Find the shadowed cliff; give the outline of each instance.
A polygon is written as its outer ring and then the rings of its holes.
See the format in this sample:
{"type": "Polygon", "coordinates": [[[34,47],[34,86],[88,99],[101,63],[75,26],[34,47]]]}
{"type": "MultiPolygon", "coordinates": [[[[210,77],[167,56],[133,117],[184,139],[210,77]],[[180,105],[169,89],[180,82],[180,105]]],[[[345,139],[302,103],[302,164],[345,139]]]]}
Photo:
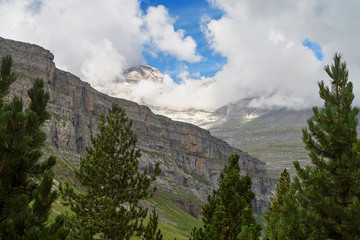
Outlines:
{"type": "MultiPolygon", "coordinates": [[[[205,201],[207,195],[218,186],[219,177],[228,157],[233,153],[239,154],[242,173],[247,173],[252,177],[253,189],[256,194],[256,200],[254,204],[255,211],[264,212],[269,202],[269,194],[276,181],[267,175],[265,163],[238,149],[232,147],[224,141],[213,136],[208,131],[191,124],[173,121],[169,118],[152,113],[149,108],[127,100],[111,97],[96,90],[73,74],[60,70],[55,67],[53,54],[41,47],[34,45],[0,38],[0,56],[11,53],[14,63],[14,69],[18,74],[18,81],[12,85],[12,94],[23,95],[24,103],[28,102],[26,91],[30,88],[35,77],[43,78],[46,90],[50,93],[48,108],[52,113],[52,119],[48,121],[45,128],[48,142],[61,152],[64,149],[73,154],[69,161],[77,167],[79,163],[79,155],[84,154],[86,147],[90,145],[90,136],[98,131],[97,125],[100,113],[106,112],[114,101],[125,109],[128,117],[133,120],[133,130],[138,138],[137,147],[142,150],[142,156],[140,160],[140,168],[146,168],[151,175],[155,161],[161,161],[162,174],[157,183],[161,189],[180,196],[187,195],[192,196],[200,202],[205,201]]],[[[198,215],[201,209],[199,205],[187,198],[178,198],[176,202],[194,216],[198,215]]]]}

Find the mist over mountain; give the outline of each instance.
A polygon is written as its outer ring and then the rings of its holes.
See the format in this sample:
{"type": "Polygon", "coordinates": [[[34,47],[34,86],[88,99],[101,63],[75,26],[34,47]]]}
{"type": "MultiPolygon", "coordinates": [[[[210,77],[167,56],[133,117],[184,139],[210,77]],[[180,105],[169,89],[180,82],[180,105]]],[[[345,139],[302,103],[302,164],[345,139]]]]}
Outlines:
{"type": "MultiPolygon", "coordinates": [[[[194,1],[191,7],[181,1],[160,2],[152,1],[122,0],[105,2],[97,0],[90,3],[84,0],[74,1],[41,0],[37,1],[20,0],[0,1],[1,35],[8,38],[38,44],[47,48],[56,54],[55,63],[63,69],[74,73],[89,83],[96,89],[116,97],[122,97],[123,86],[118,84],[124,77],[124,70],[135,66],[147,64],[160,69],[164,76],[163,84],[139,82],[138,87],[131,90],[133,96],[155,106],[168,107],[178,110],[193,109],[213,111],[225,105],[252,98],[252,106],[259,108],[285,107],[292,109],[305,109],[321,103],[317,93],[316,81],[327,78],[322,67],[328,63],[335,52],[340,51],[348,61],[351,74],[350,79],[358,79],[360,75],[357,46],[360,36],[354,23],[358,22],[359,16],[355,9],[359,9],[359,2],[351,0],[345,4],[333,1],[306,1],[286,3],[281,0],[277,0],[270,6],[249,0],[237,2],[230,0],[214,0],[194,1]],[[193,17],[185,13],[191,9],[195,9],[193,17]],[[94,17],[94,13],[98,14],[105,17],[94,17]],[[214,84],[207,84],[214,80],[214,84]]],[[[354,83],[354,90],[358,93],[360,86],[354,83]]],[[[354,102],[359,105],[360,101],[357,97],[354,102]]]]}
{"type": "MultiPolygon", "coordinates": [[[[285,107],[286,99],[283,105],[270,103],[258,104],[265,99],[253,97],[226,104],[214,110],[203,108],[187,108],[178,107],[189,102],[195,107],[198,101],[196,99],[184,97],[184,101],[180,102],[176,101],[171,104],[164,98],[171,96],[177,99],[175,90],[179,85],[169,88],[164,88],[164,79],[167,79],[157,69],[149,66],[138,66],[127,70],[125,76],[138,76],[136,81],[131,80],[131,77],[125,78],[122,89],[127,89],[118,94],[124,97],[148,106],[154,113],[166,116],[173,120],[191,123],[208,130],[214,135],[224,140],[236,148],[243,149],[266,163],[268,171],[275,177],[279,175],[283,168],[288,168],[293,175],[293,161],[299,161],[303,166],[311,164],[308,154],[302,141],[302,129],[307,127],[307,121],[313,114],[311,107],[304,106],[301,108],[295,108],[285,107]],[[158,86],[157,90],[158,95],[163,95],[163,101],[156,101],[162,97],[152,95],[151,86],[158,86]],[[141,88],[145,92],[139,91],[141,88]]],[[[196,90],[200,91],[211,88],[215,88],[216,79],[212,78],[205,81],[197,86],[196,90]]]]}
{"type": "MultiPolygon", "coordinates": [[[[226,141],[231,145],[240,149],[243,149],[267,163],[267,168],[272,175],[277,177],[284,167],[288,168],[293,173],[293,166],[292,162],[296,160],[305,165],[311,164],[307,153],[302,142],[302,128],[307,127],[307,120],[312,114],[311,108],[296,109],[262,104],[262,106],[257,105],[258,98],[250,98],[227,104],[214,110],[198,109],[194,108],[190,109],[182,109],[172,105],[167,105],[167,102],[158,102],[154,101],[155,96],[146,95],[141,98],[134,98],[135,89],[139,88],[146,84],[153,85],[161,85],[162,75],[152,67],[146,66],[139,66],[126,71],[126,76],[138,76],[136,81],[131,80],[131,77],[125,80],[123,89],[127,88],[127,92],[122,92],[124,98],[135,100],[150,107],[154,113],[166,116],[177,121],[188,122],[209,130],[214,135],[226,141]],[[158,73],[153,76],[153,72],[158,73]]],[[[198,85],[199,89],[204,88],[213,87],[217,80],[213,79],[206,85],[198,85]]],[[[150,88],[144,88],[145,91],[150,88]]]]}
{"type": "MultiPolygon", "coordinates": [[[[170,202],[171,213],[184,211],[196,218],[200,217],[201,206],[209,194],[219,187],[219,179],[229,156],[233,153],[240,154],[241,175],[249,174],[252,180],[252,189],[256,195],[253,205],[256,213],[265,213],[280,174],[285,167],[294,176],[293,161],[299,161],[301,166],[312,164],[302,139],[307,120],[313,115],[312,106],[323,106],[324,94],[319,93],[318,83],[323,80],[326,86],[333,86],[333,76],[324,72],[324,65],[331,64],[334,55],[346,61],[355,97],[352,105],[360,107],[360,53],[359,49],[360,33],[358,29],[360,1],[354,0],[341,1],[309,0],[295,1],[275,0],[270,3],[251,0],[202,0],[192,1],[138,0],[89,1],[85,0],[0,0],[0,57],[10,54],[14,61],[14,70],[19,79],[11,87],[10,95],[20,95],[25,105],[29,103],[26,92],[37,77],[42,78],[50,98],[47,106],[52,116],[43,129],[48,137],[44,149],[45,155],[55,155],[60,160],[56,166],[55,182],[68,181],[78,186],[74,173],[79,164],[79,159],[91,144],[90,136],[98,133],[99,114],[106,113],[112,103],[117,103],[125,109],[127,115],[133,122],[132,129],[138,138],[137,147],[141,152],[139,168],[152,174],[156,162],[161,162],[162,173],[155,184],[159,187],[158,201],[154,205],[162,206],[165,198],[170,202]]],[[[162,218],[174,224],[179,217],[170,218],[164,209],[162,218]]],[[[346,118],[340,118],[336,125],[347,128],[347,124],[338,124],[346,118]]],[[[331,142],[323,149],[330,149],[335,145],[331,142]]],[[[186,216],[183,226],[190,225],[186,216]]],[[[312,143],[310,138],[305,137],[305,142],[312,143]]],[[[349,129],[340,128],[343,134],[349,129]]],[[[339,138],[337,133],[328,135],[339,138]]],[[[152,201],[141,204],[153,205],[152,201]]]]}
{"type": "MultiPolygon", "coordinates": [[[[111,97],[94,89],[90,85],[71,73],[58,69],[53,61],[54,55],[49,51],[36,45],[0,38],[0,56],[10,53],[13,57],[14,65],[13,69],[20,78],[11,87],[11,93],[22,97],[24,103],[29,103],[26,92],[31,87],[33,79],[38,77],[43,79],[45,90],[51,95],[47,106],[53,117],[45,125],[44,130],[47,136],[47,146],[44,150],[46,154],[53,154],[58,157],[61,167],[61,172],[57,172],[57,181],[74,181],[74,166],[78,167],[80,157],[91,144],[90,136],[98,133],[98,125],[100,113],[105,113],[112,103],[116,103],[125,109],[127,115],[133,122],[132,128],[138,139],[136,147],[141,150],[142,155],[139,159],[139,169],[146,169],[149,174],[153,173],[155,161],[161,162],[162,173],[157,182],[158,187],[166,192],[180,196],[191,196],[187,198],[180,197],[172,198],[180,207],[196,217],[200,214],[200,203],[204,202],[208,194],[218,187],[221,172],[231,154],[239,154],[242,174],[249,173],[253,180],[253,190],[258,196],[254,203],[255,211],[264,212],[269,204],[269,196],[276,181],[268,176],[265,163],[236,148],[232,147],[224,141],[211,135],[209,131],[188,123],[174,121],[164,116],[155,114],[147,107],[125,99],[111,97]],[[190,197],[196,201],[189,200],[190,197]]],[[[147,66],[142,67],[132,70],[144,75],[157,71],[147,66]]]]}

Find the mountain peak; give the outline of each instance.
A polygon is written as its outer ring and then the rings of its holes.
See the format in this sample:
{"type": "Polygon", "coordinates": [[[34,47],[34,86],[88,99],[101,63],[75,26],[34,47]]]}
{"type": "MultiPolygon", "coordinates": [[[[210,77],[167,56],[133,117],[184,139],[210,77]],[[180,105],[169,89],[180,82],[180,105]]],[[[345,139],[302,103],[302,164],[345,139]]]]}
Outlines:
{"type": "Polygon", "coordinates": [[[124,73],[125,79],[129,82],[134,83],[138,82],[142,80],[149,80],[155,82],[162,82],[164,77],[163,76],[159,70],[155,68],[148,65],[141,65],[127,69],[124,73]]]}

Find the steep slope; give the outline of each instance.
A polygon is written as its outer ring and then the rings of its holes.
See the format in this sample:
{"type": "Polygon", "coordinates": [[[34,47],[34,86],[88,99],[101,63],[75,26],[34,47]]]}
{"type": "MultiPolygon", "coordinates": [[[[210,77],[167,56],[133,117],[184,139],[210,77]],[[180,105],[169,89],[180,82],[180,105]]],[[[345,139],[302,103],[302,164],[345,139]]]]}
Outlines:
{"type": "Polygon", "coordinates": [[[276,179],[285,167],[289,169],[294,175],[293,161],[297,160],[303,165],[307,165],[311,164],[308,154],[302,141],[302,129],[307,126],[307,121],[313,114],[312,109],[294,110],[283,108],[253,108],[250,103],[252,99],[248,99],[233,103],[228,104],[213,112],[209,112],[198,110],[175,111],[171,109],[155,107],[149,106],[153,111],[163,114],[176,120],[190,122],[201,127],[209,130],[212,135],[224,140],[232,146],[244,150],[253,156],[260,159],[266,163],[267,173],[276,179]]]}
{"type": "Polygon", "coordinates": [[[243,101],[236,103],[227,105],[217,110],[214,114],[223,120],[217,123],[212,125],[209,129],[213,135],[223,139],[233,146],[238,147],[247,151],[251,154],[265,161],[267,165],[268,171],[273,175],[277,177],[284,167],[293,169],[293,161],[298,160],[302,165],[310,164],[308,155],[302,140],[302,128],[307,127],[307,119],[311,117],[312,113],[311,109],[300,110],[280,109],[255,109],[248,106],[248,101],[243,101]]]}
{"type": "Polygon", "coordinates": [[[137,146],[143,152],[140,162],[141,168],[147,168],[151,175],[155,161],[162,161],[162,174],[157,183],[162,189],[175,195],[181,196],[174,201],[196,217],[200,210],[199,202],[204,201],[207,195],[218,186],[219,176],[228,156],[232,153],[238,153],[241,157],[241,167],[243,174],[248,173],[252,176],[254,189],[257,197],[254,203],[256,211],[263,212],[269,203],[268,194],[276,181],[267,176],[265,163],[229,145],[224,141],[212,136],[209,131],[190,124],[173,121],[166,117],[153,114],[149,108],[124,99],[113,98],[97,91],[74,75],[56,68],[53,61],[54,57],[49,51],[38,46],[0,38],[0,55],[11,53],[15,64],[14,69],[19,74],[19,80],[12,87],[12,92],[23,96],[26,104],[26,90],[30,88],[34,76],[43,78],[45,86],[51,97],[48,106],[54,117],[46,123],[47,141],[53,145],[60,155],[65,151],[75,156],[68,156],[70,164],[78,167],[79,161],[78,154],[83,154],[86,147],[90,145],[90,134],[97,134],[97,125],[99,114],[105,111],[115,102],[122,106],[126,111],[128,117],[133,120],[133,129],[139,138],[137,146]]]}

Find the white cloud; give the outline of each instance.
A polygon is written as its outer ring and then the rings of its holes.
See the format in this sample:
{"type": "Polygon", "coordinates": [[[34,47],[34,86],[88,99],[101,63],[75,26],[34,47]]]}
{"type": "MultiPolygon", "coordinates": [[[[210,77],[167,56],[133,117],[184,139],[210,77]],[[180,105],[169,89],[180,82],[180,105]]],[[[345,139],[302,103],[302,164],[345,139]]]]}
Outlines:
{"type": "Polygon", "coordinates": [[[315,1],[311,0],[297,1],[277,0],[267,4],[259,0],[207,0],[214,6],[224,11],[224,16],[219,19],[209,19],[202,25],[212,49],[228,59],[227,64],[216,75],[216,88],[219,94],[218,99],[223,103],[248,98],[257,98],[251,103],[255,106],[287,106],[295,108],[308,107],[319,103],[317,81],[328,78],[323,70],[323,65],[331,63],[333,54],[338,51],[342,53],[350,69],[350,76],[355,86],[354,92],[360,92],[359,70],[360,62],[360,53],[357,46],[360,39],[360,32],[356,30],[359,17],[358,10],[360,6],[360,1],[348,1],[344,2],[320,0],[315,1]],[[302,40],[308,38],[321,44],[325,57],[323,62],[319,62],[311,51],[302,46],[302,40]]]}
{"type": "Polygon", "coordinates": [[[283,34],[279,32],[277,32],[273,30],[271,30],[271,32],[269,34],[269,39],[272,43],[277,44],[285,41],[285,38],[283,34]]]}
{"type": "Polygon", "coordinates": [[[120,74],[126,67],[143,63],[142,46],[145,40],[141,28],[143,21],[138,1],[132,0],[108,1],[94,0],[90,2],[85,0],[74,1],[70,0],[44,0],[40,6],[35,4],[39,10],[34,12],[30,1],[24,0],[10,0],[0,3],[0,35],[3,37],[37,44],[53,52],[55,56],[55,62],[59,68],[70,71],[79,76],[84,80],[89,82],[96,88],[101,88],[105,82],[111,82],[115,76],[120,74]],[[102,77],[102,82],[98,80],[102,77]]]}
{"type": "MultiPolygon", "coordinates": [[[[282,41],[269,41],[268,35],[274,30],[261,26],[252,25],[251,29],[245,24],[224,17],[219,20],[212,20],[208,25],[210,40],[215,50],[219,52],[228,59],[227,64],[216,75],[216,87],[219,91],[218,98],[221,104],[242,99],[267,96],[272,97],[276,96],[280,93],[284,94],[282,99],[291,98],[301,98],[314,99],[317,93],[316,86],[316,82],[320,77],[319,73],[322,68],[322,64],[314,57],[312,52],[302,46],[300,41],[290,49],[288,46],[290,42],[283,34],[282,41]]],[[[305,106],[303,103],[297,107],[305,106]]],[[[271,101],[277,104],[278,101],[271,101]]]]}
{"type": "Polygon", "coordinates": [[[88,58],[83,61],[81,67],[81,71],[85,78],[86,79],[91,79],[92,85],[96,87],[99,91],[105,92],[109,91],[109,82],[105,80],[115,80],[114,84],[110,84],[111,86],[116,84],[117,80],[121,80],[121,78],[126,62],[125,58],[117,52],[112,43],[112,42],[107,39],[104,39],[103,42],[98,44],[89,46],[88,48],[91,54],[88,58]]]}
{"type": "Polygon", "coordinates": [[[209,84],[214,80],[210,78],[192,78],[186,70],[178,74],[178,77],[182,80],[180,84],[176,84],[170,76],[166,74],[164,75],[164,79],[162,83],[143,80],[136,84],[120,83],[116,87],[111,94],[121,97],[125,97],[134,101],[145,104],[154,106],[165,107],[178,110],[196,109],[211,110],[216,103],[216,99],[213,98],[215,89],[213,84],[209,84]]]}
{"type": "Polygon", "coordinates": [[[192,63],[200,61],[202,57],[196,52],[197,43],[182,30],[174,28],[175,18],[171,17],[164,6],[150,7],[145,13],[140,9],[138,0],[111,0],[107,1],[67,0],[10,0],[0,2],[0,36],[38,44],[50,50],[54,53],[57,66],[78,75],[103,92],[110,93],[155,105],[161,105],[176,108],[200,108],[209,110],[240,99],[254,98],[251,104],[255,106],[287,106],[295,108],[307,107],[320,103],[316,81],[327,78],[322,66],[332,62],[332,55],[337,51],[342,52],[350,70],[350,78],[353,82],[355,95],[360,92],[360,51],[358,47],[360,36],[358,29],[360,2],[356,0],[340,1],[318,0],[291,1],[287,0],[276,0],[267,5],[261,0],[208,0],[211,5],[222,10],[224,14],[221,18],[213,19],[203,15],[201,26],[211,49],[225,57],[228,61],[215,76],[217,83],[209,84],[212,80],[188,74],[185,62],[192,63]],[[176,57],[179,61],[178,67],[180,84],[176,84],[167,75],[163,84],[142,81],[133,88],[116,82],[121,76],[122,71],[128,67],[145,63],[142,53],[144,49],[154,56],[161,52],[176,57]],[[319,63],[312,51],[301,45],[305,37],[322,45],[325,60],[319,63]]]}
{"type": "Polygon", "coordinates": [[[182,29],[175,31],[173,25],[174,21],[163,6],[150,7],[147,14],[142,11],[137,0],[109,0],[105,1],[99,0],[60,0],[9,0],[0,2],[0,36],[7,38],[38,44],[54,53],[57,67],[72,72],[90,83],[94,87],[107,93],[112,89],[112,84],[116,79],[121,78],[121,74],[126,68],[145,63],[142,53],[144,46],[150,43],[155,47],[154,54],[160,51],[174,56],[181,60],[192,62],[200,61],[200,57],[196,52],[196,42],[190,37],[185,35],[182,29]]]}
{"type": "Polygon", "coordinates": [[[175,31],[173,24],[174,24],[175,20],[169,16],[167,9],[164,6],[160,5],[156,7],[149,7],[146,14],[145,19],[144,18],[147,31],[149,35],[152,47],[158,50],[169,54],[175,56],[180,60],[191,62],[191,63],[200,61],[202,57],[195,53],[197,44],[190,36],[185,37],[185,33],[182,29],[175,31]]]}

